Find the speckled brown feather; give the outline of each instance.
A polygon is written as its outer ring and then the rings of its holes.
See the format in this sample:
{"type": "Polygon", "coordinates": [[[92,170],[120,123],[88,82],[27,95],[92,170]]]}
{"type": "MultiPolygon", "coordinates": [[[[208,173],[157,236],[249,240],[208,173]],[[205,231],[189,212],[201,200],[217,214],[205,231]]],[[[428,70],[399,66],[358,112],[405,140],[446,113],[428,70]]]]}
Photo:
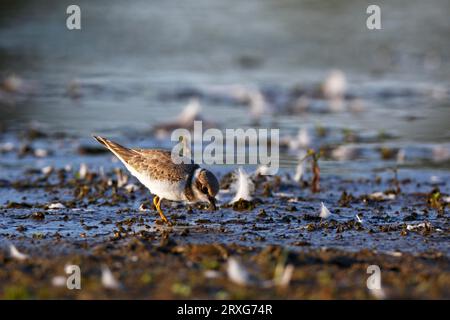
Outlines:
{"type": "Polygon", "coordinates": [[[98,136],[94,136],[95,139],[104,145],[129,166],[141,174],[148,175],[150,178],[163,181],[177,181],[189,178],[199,166],[196,164],[173,164],[171,157],[171,152],[166,150],[152,149],[129,149],[109,140],[98,136]]]}

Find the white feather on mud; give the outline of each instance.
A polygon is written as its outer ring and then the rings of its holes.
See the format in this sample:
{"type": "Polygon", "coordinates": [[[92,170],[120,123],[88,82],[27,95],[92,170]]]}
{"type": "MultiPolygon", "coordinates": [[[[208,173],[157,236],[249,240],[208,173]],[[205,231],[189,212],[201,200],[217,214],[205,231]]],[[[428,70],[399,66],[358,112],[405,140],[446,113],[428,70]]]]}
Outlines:
{"type": "Polygon", "coordinates": [[[436,183],[441,183],[441,178],[439,176],[433,175],[430,178],[430,182],[433,183],[438,184],[436,183]]]}
{"type": "Polygon", "coordinates": [[[402,256],[402,252],[396,251],[387,251],[386,254],[387,254],[394,257],[400,257],[402,256]]]}
{"type": "Polygon", "coordinates": [[[278,171],[278,169],[264,165],[259,165],[253,174],[253,176],[262,175],[267,175],[269,176],[276,175],[278,171]]]}
{"type": "Polygon", "coordinates": [[[133,193],[139,189],[139,187],[135,184],[130,183],[128,184],[123,188],[129,193],[133,193]]]}
{"type": "Polygon", "coordinates": [[[250,115],[253,120],[259,120],[262,115],[269,113],[272,111],[270,106],[260,89],[254,86],[249,87],[238,85],[240,86],[233,86],[227,90],[230,97],[240,103],[245,103],[249,105],[250,111],[250,115]]]}
{"type": "Polygon", "coordinates": [[[251,180],[250,178],[242,168],[243,167],[239,167],[237,173],[235,174],[236,178],[236,179],[231,186],[232,190],[233,190],[237,193],[236,194],[231,203],[233,203],[242,199],[247,201],[251,201],[252,199],[252,194],[254,191],[254,184],[251,180]]]}
{"type": "Polygon", "coordinates": [[[328,209],[324,204],[325,203],[321,202],[321,206],[320,215],[319,213],[320,218],[325,219],[330,218],[328,217],[332,214],[331,213],[328,209]]]}
{"type": "Polygon", "coordinates": [[[255,120],[259,120],[261,117],[263,115],[270,112],[270,109],[266,100],[263,94],[257,89],[256,89],[249,92],[250,108],[250,113],[251,117],[255,120]]]}
{"type": "MultiPolygon", "coordinates": [[[[290,202],[289,200],[293,200],[291,199],[295,196],[294,193],[282,192],[275,192],[274,191],[273,196],[280,198],[288,198],[288,203],[289,202],[290,202]]],[[[294,200],[294,202],[298,202],[298,200],[294,200]]]]}
{"type": "Polygon", "coordinates": [[[227,273],[229,280],[236,284],[244,286],[251,284],[251,279],[250,275],[247,271],[235,258],[232,257],[228,259],[227,266],[227,273]]]}
{"type": "Polygon", "coordinates": [[[333,158],[339,161],[347,161],[355,158],[357,154],[357,151],[355,147],[347,145],[342,145],[332,150],[331,154],[332,158],[333,158]]]}
{"type": "Polygon", "coordinates": [[[287,256],[287,252],[285,252],[280,258],[277,263],[275,267],[274,274],[272,281],[266,281],[265,284],[266,287],[275,286],[285,288],[289,286],[293,274],[294,268],[295,267],[291,264],[286,264],[287,256]]]}
{"type": "Polygon", "coordinates": [[[308,129],[303,127],[304,128],[300,128],[298,132],[296,137],[291,138],[288,144],[290,150],[299,150],[299,149],[308,147],[311,143],[311,138],[308,129]]]}
{"type": "Polygon", "coordinates": [[[295,173],[294,177],[294,181],[299,182],[300,182],[303,176],[304,172],[304,164],[306,159],[306,155],[307,155],[305,151],[301,151],[299,154],[298,160],[298,164],[297,164],[295,173]]]}
{"type": "Polygon", "coordinates": [[[360,218],[358,214],[356,214],[356,218],[358,223],[363,224],[363,220],[360,218]]]}
{"type": "Polygon", "coordinates": [[[395,194],[386,194],[382,192],[375,192],[369,195],[370,200],[371,199],[376,200],[394,200],[396,198],[395,194]]]}
{"type": "Polygon", "coordinates": [[[66,277],[62,276],[54,276],[51,281],[52,285],[56,287],[62,287],[66,285],[67,281],[66,277]]]}
{"type": "Polygon", "coordinates": [[[80,166],[78,174],[80,179],[85,179],[88,173],[89,172],[88,167],[85,163],[82,163],[80,166]]]}
{"type": "Polygon", "coordinates": [[[65,209],[67,207],[61,203],[52,203],[48,205],[48,209],[53,210],[61,209],[65,209]]]}
{"type": "Polygon", "coordinates": [[[143,203],[139,206],[138,210],[142,212],[150,211],[150,209],[143,203]]]}
{"type": "Polygon", "coordinates": [[[277,286],[284,288],[289,286],[294,270],[294,266],[291,264],[289,264],[285,266],[282,272],[280,277],[276,279],[274,279],[274,284],[277,286]]]}
{"type": "Polygon", "coordinates": [[[176,121],[178,123],[182,125],[188,125],[195,121],[199,116],[201,112],[201,106],[198,99],[194,98],[189,101],[189,102],[178,117],[176,121]]]}
{"type": "Polygon", "coordinates": [[[101,280],[103,287],[104,287],[108,289],[117,289],[120,287],[120,283],[115,279],[110,269],[106,266],[102,266],[102,271],[101,280]]]}
{"type": "Polygon", "coordinates": [[[12,244],[9,245],[10,253],[11,257],[18,260],[22,261],[27,259],[30,257],[26,254],[22,253],[12,244]]]}
{"type": "Polygon", "coordinates": [[[43,158],[48,156],[48,151],[44,149],[40,148],[39,148],[35,150],[34,151],[34,155],[39,158],[43,158]]]}
{"type": "Polygon", "coordinates": [[[324,81],[322,85],[322,92],[325,98],[331,100],[342,99],[345,95],[347,87],[347,82],[345,74],[340,70],[332,70],[328,75],[324,81]]]}
{"type": "Polygon", "coordinates": [[[405,150],[403,149],[399,149],[399,150],[396,157],[397,164],[404,164],[405,162],[405,150]]]}
{"type": "Polygon", "coordinates": [[[41,172],[45,175],[49,175],[53,172],[54,168],[51,166],[47,166],[43,168],[42,167],[41,172]]]}
{"type": "Polygon", "coordinates": [[[408,224],[406,228],[407,228],[408,231],[412,231],[420,229],[431,229],[433,228],[432,224],[428,222],[423,222],[425,223],[414,224],[416,225],[410,224],[408,224]]]}

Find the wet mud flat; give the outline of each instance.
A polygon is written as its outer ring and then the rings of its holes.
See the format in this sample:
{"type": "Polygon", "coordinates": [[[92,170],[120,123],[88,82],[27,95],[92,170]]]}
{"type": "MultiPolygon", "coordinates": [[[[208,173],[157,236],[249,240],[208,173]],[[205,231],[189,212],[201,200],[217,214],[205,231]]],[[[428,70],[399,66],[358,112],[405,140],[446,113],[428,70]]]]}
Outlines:
{"type": "Polygon", "coordinates": [[[308,169],[301,181],[294,181],[292,168],[283,168],[277,176],[249,175],[256,188],[252,200],[229,204],[234,195],[232,170],[228,167],[214,170],[220,179],[219,210],[210,213],[204,204],[187,205],[165,201],[163,207],[173,227],[163,225],[153,205],[148,191],[125,172],[119,163],[111,161],[112,157],[98,147],[67,136],[41,136],[28,132],[26,138],[8,132],[3,140],[18,142],[4,149],[1,155],[2,173],[0,184],[0,243],[0,297],[5,298],[233,298],[292,298],[449,298],[450,271],[449,258],[449,173],[444,169],[418,169],[407,166],[398,166],[388,159],[347,162],[346,168],[360,174],[346,175],[326,171],[327,165],[333,165],[333,159],[324,152],[319,192],[312,192],[312,176],[308,169]],[[70,264],[79,265],[82,277],[82,290],[68,290],[62,277],[67,277],[63,269],[70,264]],[[371,265],[380,266],[383,291],[375,292],[367,289],[367,268],[371,265]],[[102,282],[104,266],[108,268],[115,280],[114,285],[102,282]],[[319,217],[322,201],[332,214],[326,220],[319,217]],[[10,251],[11,243],[26,257],[16,258],[10,251]],[[230,266],[230,259],[239,265],[230,266]]]}
{"type": "Polygon", "coordinates": [[[364,299],[397,298],[448,299],[450,280],[448,257],[438,252],[411,254],[388,254],[365,250],[350,252],[333,249],[312,249],[289,251],[279,246],[250,246],[215,244],[188,244],[169,235],[157,235],[158,241],[138,236],[111,242],[105,241],[98,243],[77,241],[69,243],[65,240],[40,241],[26,246],[32,250],[30,258],[24,261],[13,260],[1,252],[0,263],[1,298],[6,299],[98,299],[111,298],[144,299],[294,299],[364,299]],[[59,278],[67,276],[63,271],[68,264],[80,265],[82,276],[80,290],[69,290],[59,278]],[[246,283],[234,282],[230,279],[228,261],[232,257],[238,259],[241,267],[249,271],[249,279],[246,283]],[[369,265],[380,265],[382,278],[382,291],[367,289],[366,282],[369,275],[367,269],[369,265]],[[274,280],[281,265],[286,263],[293,268],[289,284],[279,284],[274,280]],[[115,280],[114,286],[104,284],[102,280],[103,265],[108,266],[115,280]],[[67,253],[57,254],[55,248],[65,247],[67,253]]]}

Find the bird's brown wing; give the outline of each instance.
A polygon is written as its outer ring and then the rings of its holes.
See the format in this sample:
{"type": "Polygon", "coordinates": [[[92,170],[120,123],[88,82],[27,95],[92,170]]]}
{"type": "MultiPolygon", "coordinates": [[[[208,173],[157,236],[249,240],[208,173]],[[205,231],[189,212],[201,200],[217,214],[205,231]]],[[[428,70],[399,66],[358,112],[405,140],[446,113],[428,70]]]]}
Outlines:
{"type": "Polygon", "coordinates": [[[138,172],[149,175],[153,179],[176,181],[183,179],[185,179],[195,171],[195,169],[199,167],[197,164],[174,164],[171,158],[171,152],[166,150],[152,149],[132,149],[136,154],[132,156],[128,159],[127,164],[132,167],[138,172]]]}
{"type": "Polygon", "coordinates": [[[123,146],[115,142],[105,138],[98,136],[93,136],[94,138],[108,149],[113,153],[122,161],[126,163],[128,163],[129,159],[139,154],[136,151],[123,146]]]}

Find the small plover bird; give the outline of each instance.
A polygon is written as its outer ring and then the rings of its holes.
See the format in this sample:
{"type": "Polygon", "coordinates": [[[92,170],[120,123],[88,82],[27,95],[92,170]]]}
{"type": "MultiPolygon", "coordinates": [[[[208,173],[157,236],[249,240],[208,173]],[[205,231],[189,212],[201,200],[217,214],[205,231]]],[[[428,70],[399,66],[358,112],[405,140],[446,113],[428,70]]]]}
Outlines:
{"type": "Polygon", "coordinates": [[[147,187],[154,196],[153,202],[163,221],[170,225],[171,224],[161,210],[161,201],[164,199],[175,201],[196,202],[209,202],[211,209],[216,210],[215,197],[219,190],[219,185],[218,181],[213,173],[205,169],[201,168],[198,164],[190,163],[174,164],[171,158],[171,152],[166,150],[152,149],[131,149],[99,136],[94,136],[95,139],[102,144],[121,160],[130,173],[138,179],[141,183],[147,187]]]}

